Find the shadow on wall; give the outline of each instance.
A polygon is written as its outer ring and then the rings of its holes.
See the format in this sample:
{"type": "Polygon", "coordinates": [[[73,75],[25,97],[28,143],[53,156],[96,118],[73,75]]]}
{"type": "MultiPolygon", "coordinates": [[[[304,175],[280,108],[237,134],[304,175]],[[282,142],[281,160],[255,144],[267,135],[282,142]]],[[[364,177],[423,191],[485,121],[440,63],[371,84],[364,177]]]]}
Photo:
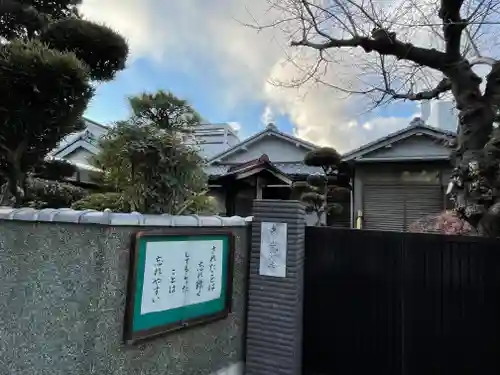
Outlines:
{"type": "Polygon", "coordinates": [[[242,374],[247,281],[247,223],[242,218],[150,217],[146,220],[135,214],[84,213],[76,211],[50,211],[49,215],[29,209],[17,211],[12,220],[11,209],[0,209],[0,256],[1,260],[0,308],[0,374],[34,374],[73,375],[106,374],[112,375],[133,374],[155,375],[167,373],[171,375],[208,374],[224,369],[232,374],[242,374]],[[131,346],[123,344],[124,315],[131,234],[138,230],[148,229],[148,225],[167,226],[173,222],[178,226],[190,227],[203,224],[228,226],[236,236],[233,276],[232,311],[228,318],[213,323],[184,330],[131,346]],[[58,220],[81,223],[54,222],[58,220]],[[109,224],[95,225],[105,221],[109,224]]]}

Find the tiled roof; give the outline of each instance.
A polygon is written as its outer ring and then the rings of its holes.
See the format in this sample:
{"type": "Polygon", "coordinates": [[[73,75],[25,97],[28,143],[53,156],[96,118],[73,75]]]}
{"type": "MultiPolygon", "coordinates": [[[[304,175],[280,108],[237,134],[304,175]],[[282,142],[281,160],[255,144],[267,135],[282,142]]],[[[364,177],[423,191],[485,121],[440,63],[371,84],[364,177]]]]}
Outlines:
{"type": "Polygon", "coordinates": [[[204,168],[206,174],[210,176],[221,176],[226,174],[228,170],[231,166],[229,165],[209,165],[204,168]]]}
{"type": "Polygon", "coordinates": [[[323,172],[321,168],[308,166],[302,163],[275,163],[277,164],[273,164],[280,169],[283,173],[288,174],[302,174],[306,175],[310,174],[321,173],[323,172]]]}
{"type": "MultiPolygon", "coordinates": [[[[273,163],[273,166],[277,167],[281,172],[288,175],[301,174],[307,175],[309,174],[320,173],[322,172],[321,168],[307,166],[302,163],[296,162],[298,163],[273,163]]],[[[205,167],[205,172],[210,176],[221,176],[226,174],[229,170],[229,168],[234,167],[234,165],[226,164],[222,164],[218,165],[212,165],[205,167]]]]}

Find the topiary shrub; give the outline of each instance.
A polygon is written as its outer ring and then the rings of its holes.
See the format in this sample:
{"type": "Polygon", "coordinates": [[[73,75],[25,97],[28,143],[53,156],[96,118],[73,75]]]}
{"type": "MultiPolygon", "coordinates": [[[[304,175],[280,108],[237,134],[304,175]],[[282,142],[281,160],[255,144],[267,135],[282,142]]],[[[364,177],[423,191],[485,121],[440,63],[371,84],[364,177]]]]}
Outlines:
{"type": "Polygon", "coordinates": [[[292,198],[303,201],[307,214],[316,213],[316,226],[323,226],[322,218],[331,215],[337,215],[341,213],[343,208],[341,204],[335,201],[342,201],[343,198],[351,192],[350,180],[351,172],[350,167],[347,163],[343,163],[339,154],[335,149],[328,147],[323,147],[309,152],[305,157],[304,162],[307,166],[321,167],[324,174],[317,174],[309,175],[306,181],[298,181],[293,184],[292,189],[292,198]]]}
{"type": "Polygon", "coordinates": [[[75,202],[87,196],[88,192],[84,189],[73,185],[69,183],[41,179],[39,178],[28,178],[26,182],[26,193],[24,206],[40,209],[45,208],[68,208],[75,202]]]}
{"type": "Polygon", "coordinates": [[[70,207],[76,210],[86,210],[91,209],[99,211],[104,211],[105,209],[109,209],[115,212],[123,212],[127,213],[132,211],[129,203],[123,198],[123,193],[109,192],[107,193],[97,193],[91,194],[86,197],[75,202],[70,207]]]}
{"type": "Polygon", "coordinates": [[[34,176],[42,179],[55,181],[70,177],[74,175],[77,171],[76,166],[72,164],[65,160],[55,159],[51,159],[49,160],[45,160],[40,164],[35,167],[33,173],[34,176]]]}

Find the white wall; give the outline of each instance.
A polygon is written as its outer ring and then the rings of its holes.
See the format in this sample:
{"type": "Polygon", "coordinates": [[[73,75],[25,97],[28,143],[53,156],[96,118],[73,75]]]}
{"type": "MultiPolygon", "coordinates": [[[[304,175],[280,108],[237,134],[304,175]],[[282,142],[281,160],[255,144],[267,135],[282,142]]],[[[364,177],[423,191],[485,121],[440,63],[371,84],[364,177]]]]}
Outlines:
{"type": "MultiPolygon", "coordinates": [[[[306,214],[306,225],[309,226],[315,226],[317,221],[317,214],[315,213],[309,213],[311,214],[306,214]]],[[[326,224],[326,216],[324,213],[322,216],[321,222],[322,224],[326,224]]]]}
{"type": "Polygon", "coordinates": [[[221,163],[241,163],[256,159],[265,154],[269,157],[270,161],[274,163],[287,162],[298,162],[302,163],[307,152],[304,148],[296,146],[275,136],[268,136],[249,145],[246,151],[242,150],[223,159],[221,163]]]}
{"type": "Polygon", "coordinates": [[[456,132],[458,124],[458,111],[455,107],[455,102],[448,100],[434,100],[430,101],[425,101],[421,102],[421,106],[422,120],[428,125],[440,128],[449,131],[456,132]]]}
{"type": "Polygon", "coordinates": [[[200,150],[200,154],[205,158],[209,159],[216,155],[225,151],[237,144],[240,143],[237,133],[229,124],[205,124],[198,126],[194,133],[194,136],[200,150]]]}
{"type": "Polygon", "coordinates": [[[106,129],[108,128],[103,128],[102,126],[96,125],[90,122],[86,121],[87,129],[88,130],[97,138],[99,138],[106,134],[108,130],[106,129]]]}
{"type": "Polygon", "coordinates": [[[64,159],[74,162],[85,164],[90,164],[90,160],[94,155],[86,149],[81,148],[77,149],[68,155],[65,156],[64,159]]]}

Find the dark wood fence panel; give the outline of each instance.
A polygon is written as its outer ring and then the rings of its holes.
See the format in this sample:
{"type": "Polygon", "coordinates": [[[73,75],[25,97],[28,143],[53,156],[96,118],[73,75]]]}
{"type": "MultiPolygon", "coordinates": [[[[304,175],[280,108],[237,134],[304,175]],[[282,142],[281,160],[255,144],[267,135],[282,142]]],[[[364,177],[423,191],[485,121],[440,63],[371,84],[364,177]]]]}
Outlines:
{"type": "Polygon", "coordinates": [[[309,227],[306,232],[306,242],[303,361],[305,374],[359,375],[368,373],[408,375],[435,374],[500,374],[500,334],[499,330],[500,308],[500,242],[483,239],[389,232],[364,231],[309,227]]]}
{"type": "Polygon", "coordinates": [[[403,318],[404,374],[410,375],[429,374],[500,374],[500,335],[498,329],[500,318],[500,247],[498,242],[491,240],[416,234],[405,234],[403,238],[404,280],[403,307],[402,314],[403,318]]]}
{"type": "Polygon", "coordinates": [[[379,369],[381,374],[391,375],[400,373],[401,365],[398,361],[401,357],[400,336],[401,332],[400,309],[400,254],[399,237],[397,233],[366,232],[366,236],[353,236],[351,230],[310,227],[306,233],[306,244],[304,312],[304,365],[305,373],[318,374],[368,374],[374,369],[379,369]]]}

